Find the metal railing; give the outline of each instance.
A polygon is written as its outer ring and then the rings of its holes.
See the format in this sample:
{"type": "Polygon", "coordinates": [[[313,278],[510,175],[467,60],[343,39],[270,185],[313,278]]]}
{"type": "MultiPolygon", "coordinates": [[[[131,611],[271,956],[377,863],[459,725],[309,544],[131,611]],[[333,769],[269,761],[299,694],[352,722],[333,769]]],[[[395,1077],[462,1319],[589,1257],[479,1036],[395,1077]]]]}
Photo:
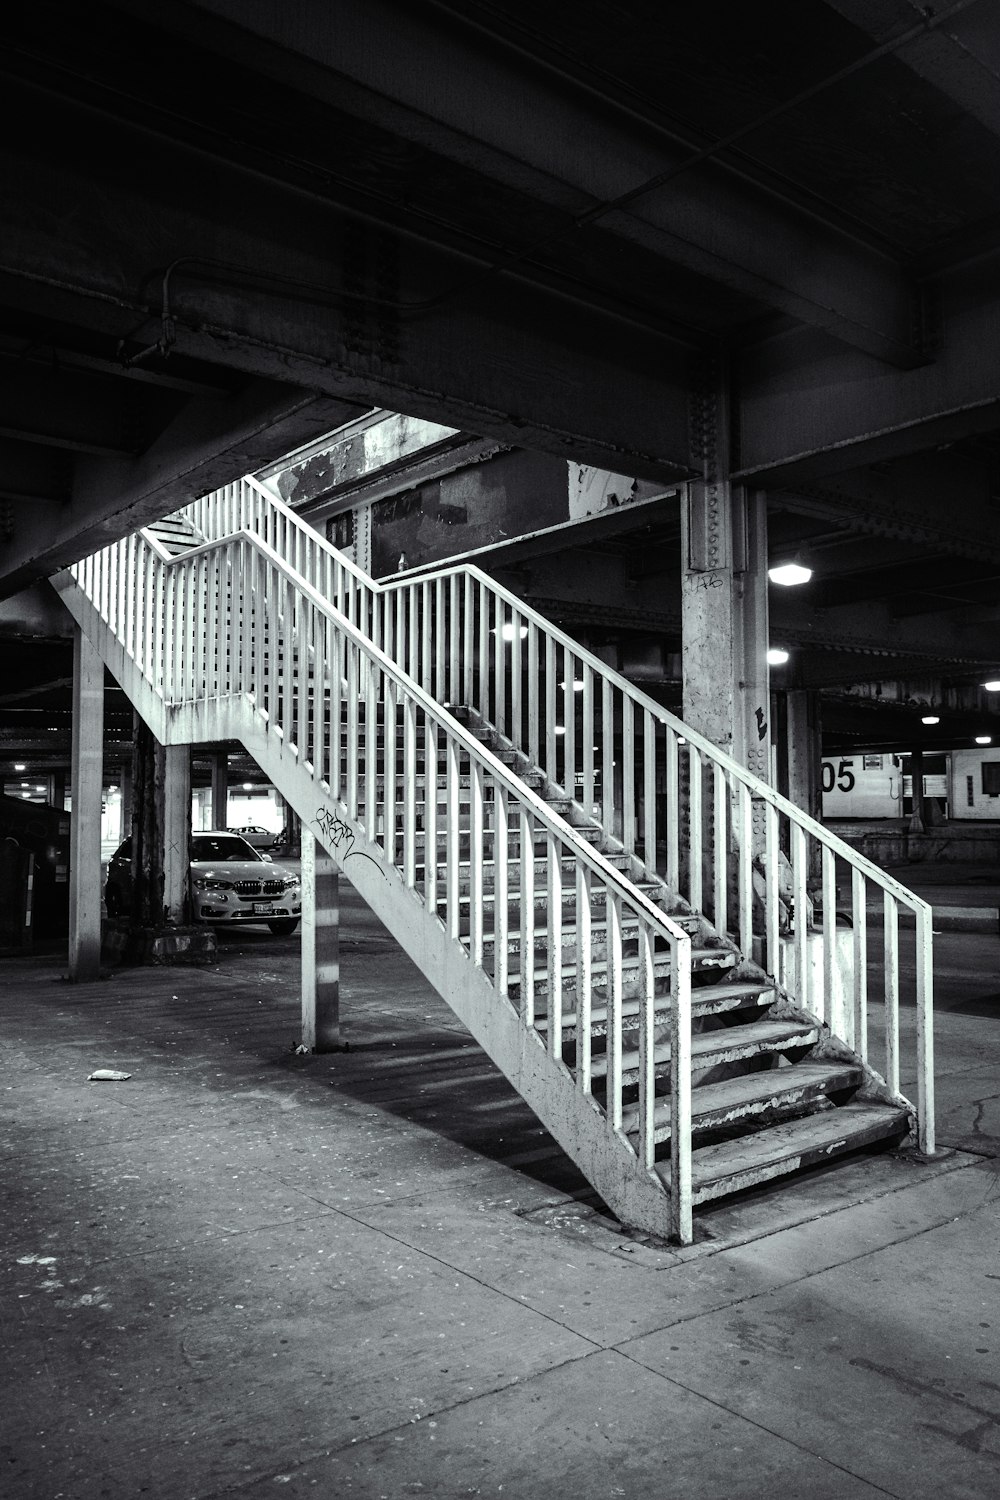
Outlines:
{"type": "Polygon", "coordinates": [[[913,1003],[917,1061],[917,1122],[920,1148],[934,1151],[932,910],[929,905],[631,684],[475,566],[435,567],[379,585],[251,477],[194,504],[187,512],[208,536],[243,526],[262,535],[439,703],[472,708],[602,823],[631,853],[739,946],[880,1074],[895,1095],[900,1087],[900,1020],[904,1001],[913,1003]],[[869,946],[869,910],[879,914],[884,930],[879,962],[869,946]],[[879,1032],[869,1013],[872,999],[885,1007],[879,1032]],[[869,994],[869,966],[879,970],[874,998],[869,994]],[[900,924],[900,914],[913,913],[913,930],[900,924]]]}
{"type": "MultiPolygon", "coordinates": [[[[277,542],[295,541],[293,561],[280,555],[261,527],[206,542],[171,560],[140,534],[122,539],[69,570],[138,672],[171,709],[213,704],[212,734],[228,738],[226,702],[250,699],[259,734],[279,737],[300,781],[300,815],[312,818],[309,797],[329,809],[319,836],[343,858],[359,852],[396,870],[407,905],[416,897],[492,981],[497,1003],[512,1005],[557,1069],[568,1069],[579,1094],[603,1110],[607,1129],[633,1157],[633,1169],[648,1174],[654,1164],[654,1027],[669,1023],[671,1034],[672,1163],[669,1183],[671,1230],[684,1244],[691,1239],[690,1081],[690,938],[587,841],[570,827],[300,571],[296,561],[367,609],[375,592],[363,589],[351,570],[278,517],[269,531],[277,542]],[[605,1013],[606,1053],[595,1072],[590,1031],[595,994],[605,1013]],[[634,1138],[621,1131],[625,1090],[637,1091],[638,1131],[634,1138]],[[626,1028],[638,1042],[638,1080],[622,1064],[626,1028]],[[606,953],[594,956],[601,932],[606,953]]],[[[203,532],[221,519],[213,503],[199,502],[197,524],[203,532]]]]}

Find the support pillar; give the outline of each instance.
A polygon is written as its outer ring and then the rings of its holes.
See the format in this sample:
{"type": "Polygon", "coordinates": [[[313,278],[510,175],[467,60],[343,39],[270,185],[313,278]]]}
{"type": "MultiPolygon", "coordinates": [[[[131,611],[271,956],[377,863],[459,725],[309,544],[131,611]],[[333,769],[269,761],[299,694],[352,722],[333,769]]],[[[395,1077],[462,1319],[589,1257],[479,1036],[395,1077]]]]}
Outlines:
{"type": "Polygon", "coordinates": [[[103,786],[104,668],[99,656],[78,627],[74,632],[74,655],[71,764],[72,805],[70,818],[69,979],[79,982],[98,979],[100,972],[101,923],[101,809],[103,786]]]}
{"type": "Polygon", "coordinates": [[[228,754],[223,750],[213,754],[211,761],[211,826],[220,831],[228,826],[228,795],[229,791],[228,774],[228,754]]]}
{"type": "Polygon", "coordinates": [[[189,877],[191,834],[191,783],[190,750],[187,745],[163,747],[164,847],[164,921],[170,925],[184,925],[189,919],[189,877]]]}
{"type": "Polygon", "coordinates": [[[121,817],[120,836],[122,840],[131,836],[133,815],[133,780],[131,764],[122,767],[120,784],[121,794],[121,817]]]}
{"type": "Polygon", "coordinates": [[[926,824],[926,815],[924,791],[923,749],[916,749],[911,752],[910,761],[912,808],[908,831],[915,833],[924,833],[926,824]]]}
{"type": "Polygon", "coordinates": [[[763,493],[720,481],[689,484],[683,514],[682,640],[683,644],[683,715],[684,721],[769,784],[770,780],[770,702],[769,698],[766,499],[763,493]]]}
{"type": "Polygon", "coordinates": [[[792,803],[808,815],[819,820],[822,814],[821,769],[822,764],[819,695],[815,691],[798,689],[784,693],[785,731],[784,764],[786,783],[781,789],[792,803]]]}
{"type": "Polygon", "coordinates": [[[59,769],[50,773],[48,778],[47,801],[49,805],[61,811],[65,809],[66,774],[64,770],[59,769]]]}
{"type": "Polygon", "coordinates": [[[342,1049],[339,1006],[339,869],[306,828],[301,829],[302,919],[301,982],[302,1044],[309,1052],[328,1052],[342,1049]]]}

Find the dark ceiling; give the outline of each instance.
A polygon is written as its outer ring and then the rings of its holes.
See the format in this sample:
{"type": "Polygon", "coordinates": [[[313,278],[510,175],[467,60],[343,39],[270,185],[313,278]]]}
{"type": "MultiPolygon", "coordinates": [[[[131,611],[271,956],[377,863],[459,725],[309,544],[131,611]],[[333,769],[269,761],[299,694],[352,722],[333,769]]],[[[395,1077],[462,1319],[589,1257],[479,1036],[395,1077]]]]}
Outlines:
{"type": "MultiPolygon", "coordinates": [[[[809,588],[772,597],[772,633],[793,647],[794,682],[828,694],[827,723],[864,737],[853,715],[885,728],[885,707],[861,702],[865,683],[932,681],[943,705],[991,716],[979,684],[1000,671],[1000,15],[992,0],[768,0],[758,5],[547,0],[449,4],[433,0],[306,0],[288,7],[257,0],[127,0],[86,6],[38,0],[5,16],[0,282],[0,596],[377,405],[668,485],[704,475],[706,463],[768,493],[772,555],[805,547],[816,572],[809,588]],[[712,458],[694,430],[712,402],[712,458]]],[[[11,647],[0,726],[5,734],[47,705],[33,694],[50,668],[11,647]]],[[[664,559],[677,551],[670,528],[657,536],[664,559]]],[[[648,558],[649,535],[625,543],[648,558]]]]}

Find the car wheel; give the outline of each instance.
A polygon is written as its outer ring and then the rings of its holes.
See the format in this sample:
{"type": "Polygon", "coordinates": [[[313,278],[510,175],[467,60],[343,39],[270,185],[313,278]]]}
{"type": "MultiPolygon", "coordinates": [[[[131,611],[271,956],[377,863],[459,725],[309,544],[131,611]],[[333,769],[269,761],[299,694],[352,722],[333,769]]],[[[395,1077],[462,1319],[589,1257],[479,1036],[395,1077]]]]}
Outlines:
{"type": "Polygon", "coordinates": [[[299,924],[299,918],[285,918],[268,921],[267,925],[271,932],[276,935],[290,935],[294,933],[299,924]]]}

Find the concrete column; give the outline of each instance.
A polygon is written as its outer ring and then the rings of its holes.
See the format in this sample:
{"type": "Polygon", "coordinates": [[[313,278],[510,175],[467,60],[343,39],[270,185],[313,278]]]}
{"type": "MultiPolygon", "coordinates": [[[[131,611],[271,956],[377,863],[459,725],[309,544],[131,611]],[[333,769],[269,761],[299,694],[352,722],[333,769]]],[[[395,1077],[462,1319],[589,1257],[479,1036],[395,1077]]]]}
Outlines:
{"type": "Polygon", "coordinates": [[[168,924],[184,925],[189,919],[189,875],[191,832],[191,786],[190,751],[187,745],[163,747],[164,810],[163,815],[164,843],[164,919],[168,924]]]}
{"type": "Polygon", "coordinates": [[[339,1008],[339,868],[305,827],[301,829],[302,921],[301,974],[302,1045],[311,1052],[337,1051],[342,1047],[339,1008]]]}
{"type": "Polygon", "coordinates": [[[911,751],[910,764],[912,795],[912,809],[909,825],[909,832],[920,833],[925,832],[926,816],[923,783],[923,752],[921,748],[911,751]]]}
{"type": "Polygon", "coordinates": [[[690,483],[682,513],[682,567],[683,720],[765,781],[770,782],[770,710],[767,656],[768,636],[766,499],[764,494],[722,480],[690,483]]]}
{"type": "Polygon", "coordinates": [[[104,668],[99,656],[78,627],[74,632],[74,657],[71,766],[72,804],[70,819],[69,976],[72,981],[97,980],[100,972],[101,921],[101,809],[103,786],[104,668]]]}
{"type": "Polygon", "coordinates": [[[132,769],[130,765],[122,766],[120,783],[121,793],[121,840],[130,837],[132,830],[133,806],[133,780],[132,769]]]}
{"type": "Polygon", "coordinates": [[[819,820],[822,811],[821,792],[821,727],[818,692],[805,690],[793,690],[784,694],[785,714],[785,731],[784,764],[787,783],[782,789],[790,800],[805,813],[819,820]]]}
{"type": "Polygon", "coordinates": [[[211,824],[214,829],[225,829],[228,825],[228,757],[225,751],[218,751],[211,758],[211,824]]]}

